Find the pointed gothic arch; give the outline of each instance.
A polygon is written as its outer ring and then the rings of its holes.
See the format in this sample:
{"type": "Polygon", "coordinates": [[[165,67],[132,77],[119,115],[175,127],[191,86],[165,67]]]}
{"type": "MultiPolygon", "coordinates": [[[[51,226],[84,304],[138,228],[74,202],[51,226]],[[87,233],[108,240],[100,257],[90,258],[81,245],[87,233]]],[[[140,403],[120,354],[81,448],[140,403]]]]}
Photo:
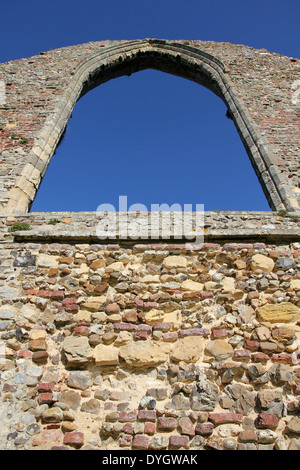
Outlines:
{"type": "Polygon", "coordinates": [[[153,39],[126,41],[104,48],[80,61],[73,72],[72,78],[65,90],[58,98],[55,109],[46,121],[43,128],[35,140],[35,144],[31,150],[26,165],[23,169],[15,187],[10,191],[6,211],[24,213],[28,212],[53,154],[63,134],[76,102],[87,92],[101,84],[115,78],[149,68],[186,78],[206,87],[212,91],[224,101],[233,120],[271,208],[275,210],[283,209],[294,210],[292,195],[283,175],[278,173],[277,167],[273,164],[261,133],[257,130],[246,108],[239,99],[222,61],[208,53],[190,45],[179,42],[169,42],[153,39]]]}

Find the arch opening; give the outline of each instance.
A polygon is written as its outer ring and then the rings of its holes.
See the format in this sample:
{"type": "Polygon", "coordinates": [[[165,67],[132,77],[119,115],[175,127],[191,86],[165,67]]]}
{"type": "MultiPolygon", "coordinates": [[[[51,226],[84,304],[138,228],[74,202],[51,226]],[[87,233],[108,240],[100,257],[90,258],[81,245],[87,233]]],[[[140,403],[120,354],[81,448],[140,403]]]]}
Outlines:
{"type": "Polygon", "coordinates": [[[7,207],[7,212],[27,212],[30,208],[45,172],[65,129],[74,107],[79,98],[100,84],[122,75],[129,74],[148,68],[152,68],[186,78],[208,88],[221,98],[226,105],[230,116],[233,120],[269,204],[272,210],[287,209],[294,210],[291,196],[288,191],[288,185],[284,184],[284,180],[269,158],[267,148],[262,137],[249,117],[244,105],[242,105],[222,63],[211,55],[191,46],[186,46],[181,43],[168,43],[158,40],[140,40],[126,42],[107,48],[104,52],[100,52],[81,61],[74,72],[73,78],[58,102],[55,110],[45,124],[29,156],[29,160],[22,173],[16,186],[11,192],[7,207]],[[22,198],[17,197],[21,194],[22,198]]]}
{"type": "Polygon", "coordinates": [[[68,125],[66,136],[49,165],[46,176],[32,207],[32,211],[95,210],[100,203],[111,203],[118,209],[118,196],[128,195],[128,206],[135,203],[144,204],[150,210],[151,204],[179,204],[183,210],[184,204],[204,204],[205,210],[269,210],[267,202],[232,121],[225,116],[227,108],[221,100],[207,89],[173,74],[145,68],[129,77],[123,75],[100,86],[95,86],[78,101],[68,125]],[[49,198],[50,191],[56,193],[56,197],[49,198]]]}

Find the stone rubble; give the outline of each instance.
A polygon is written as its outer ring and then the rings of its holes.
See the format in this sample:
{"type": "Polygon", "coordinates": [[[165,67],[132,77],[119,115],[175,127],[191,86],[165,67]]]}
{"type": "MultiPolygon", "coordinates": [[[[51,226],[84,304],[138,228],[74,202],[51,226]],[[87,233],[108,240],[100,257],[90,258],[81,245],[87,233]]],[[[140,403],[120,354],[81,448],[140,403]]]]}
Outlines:
{"type": "Polygon", "coordinates": [[[131,246],[65,243],[8,242],[1,246],[0,365],[0,411],[1,415],[0,446],[2,450],[33,449],[141,449],[292,450],[300,448],[300,341],[300,244],[294,243],[288,245],[256,243],[205,243],[201,246],[136,244],[131,246]]]}

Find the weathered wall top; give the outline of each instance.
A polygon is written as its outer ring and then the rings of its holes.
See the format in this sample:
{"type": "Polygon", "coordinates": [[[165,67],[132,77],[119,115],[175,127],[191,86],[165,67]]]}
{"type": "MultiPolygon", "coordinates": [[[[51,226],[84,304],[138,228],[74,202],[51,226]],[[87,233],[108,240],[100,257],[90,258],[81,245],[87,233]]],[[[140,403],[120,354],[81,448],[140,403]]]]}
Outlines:
{"type": "Polygon", "coordinates": [[[257,50],[250,47],[207,41],[173,41],[147,39],[128,41],[107,41],[95,42],[43,52],[37,56],[0,64],[0,80],[4,81],[6,89],[6,102],[0,106],[1,114],[1,167],[2,185],[0,195],[1,214],[26,214],[30,208],[50,160],[62,135],[77,100],[92,88],[113,78],[148,68],[156,69],[192,80],[211,89],[226,103],[272,209],[277,210],[299,211],[300,205],[299,172],[299,105],[292,102],[292,85],[300,76],[300,60],[262,50],[257,50]]]}

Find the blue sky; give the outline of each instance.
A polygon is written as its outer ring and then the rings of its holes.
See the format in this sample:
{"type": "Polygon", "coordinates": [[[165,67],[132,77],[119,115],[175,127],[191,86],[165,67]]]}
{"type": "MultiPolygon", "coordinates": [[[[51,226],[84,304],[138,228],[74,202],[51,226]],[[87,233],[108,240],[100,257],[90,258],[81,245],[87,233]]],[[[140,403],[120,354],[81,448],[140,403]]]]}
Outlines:
{"type": "MultiPolygon", "coordinates": [[[[118,197],[125,194],[128,198],[128,204],[141,203],[150,208],[151,204],[204,204],[205,210],[270,210],[233,123],[225,117],[226,105],[210,91],[192,82],[156,71],[147,70],[128,77],[121,77],[100,86],[83,97],[76,105],[64,139],[52,160],[32,208],[36,211],[67,210],[73,211],[96,210],[100,203],[111,203],[118,209],[118,197]]],[[[300,9],[298,0],[242,2],[238,1],[155,0],[65,1],[1,0],[0,62],[31,56],[51,49],[93,41],[112,39],[140,39],[148,37],[170,39],[198,39],[243,44],[299,58],[299,19],[300,9]]]]}

